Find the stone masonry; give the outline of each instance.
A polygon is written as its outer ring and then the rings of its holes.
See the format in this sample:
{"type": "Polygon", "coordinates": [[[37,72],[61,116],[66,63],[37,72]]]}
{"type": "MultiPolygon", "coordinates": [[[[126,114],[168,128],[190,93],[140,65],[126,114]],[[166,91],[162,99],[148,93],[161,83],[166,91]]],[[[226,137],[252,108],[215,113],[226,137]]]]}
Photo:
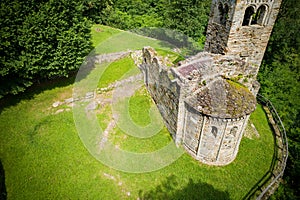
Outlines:
{"type": "Polygon", "coordinates": [[[143,63],[139,66],[144,75],[145,84],[160,112],[168,129],[177,145],[182,145],[190,155],[201,162],[212,165],[226,165],[232,162],[236,157],[242,137],[250,115],[256,108],[256,95],[259,89],[259,83],[255,80],[280,6],[281,0],[213,0],[207,34],[207,38],[204,51],[171,67],[167,65],[165,58],[160,58],[152,47],[144,47],[143,52],[143,63]]]}
{"type": "Polygon", "coordinates": [[[205,46],[205,51],[213,53],[231,55],[239,57],[251,64],[254,68],[253,75],[257,75],[261,63],[277,16],[282,0],[213,0],[212,3],[207,33],[207,38],[205,46]]]}

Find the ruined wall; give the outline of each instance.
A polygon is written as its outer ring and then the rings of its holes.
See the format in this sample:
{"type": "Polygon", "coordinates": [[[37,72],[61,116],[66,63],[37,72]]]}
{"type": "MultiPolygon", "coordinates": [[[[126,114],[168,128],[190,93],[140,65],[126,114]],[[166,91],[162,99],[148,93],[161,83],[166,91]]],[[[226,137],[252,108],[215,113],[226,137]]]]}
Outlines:
{"type": "Polygon", "coordinates": [[[144,74],[146,86],[150,94],[162,116],[164,120],[166,126],[171,134],[175,137],[177,129],[178,111],[180,88],[177,83],[177,80],[172,78],[168,69],[159,58],[155,54],[150,47],[149,49],[143,48],[143,54],[144,60],[141,68],[144,74]]]}

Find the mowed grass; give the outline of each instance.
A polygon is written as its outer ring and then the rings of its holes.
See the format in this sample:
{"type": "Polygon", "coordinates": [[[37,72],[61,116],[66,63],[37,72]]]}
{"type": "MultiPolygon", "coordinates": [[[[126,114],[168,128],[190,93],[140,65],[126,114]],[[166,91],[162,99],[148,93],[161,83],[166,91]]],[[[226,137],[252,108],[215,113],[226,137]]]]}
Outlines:
{"type": "MultiPolygon", "coordinates": [[[[64,86],[53,84],[51,88],[42,89],[29,95],[16,97],[18,101],[1,108],[0,121],[0,158],[4,168],[6,189],[8,194],[8,199],[138,199],[197,199],[242,199],[247,193],[263,176],[269,169],[273,154],[274,143],[272,133],[267,121],[266,116],[260,105],[250,117],[260,134],[260,138],[254,137],[254,139],[243,138],[238,155],[235,161],[229,165],[222,167],[207,166],[196,161],[186,153],[173,163],[163,169],[153,172],[137,174],[127,173],[115,170],[104,165],[89,154],[77,134],[72,111],[66,111],[56,114],[57,110],[67,108],[64,106],[52,107],[53,102],[61,101],[72,96],[72,85],[64,86]]],[[[129,136],[117,128],[115,128],[109,139],[121,148],[129,151],[140,152],[150,152],[161,148],[166,144],[172,141],[165,127],[152,138],[140,139],[129,136]]],[[[134,122],[143,126],[149,123],[148,111],[153,102],[149,100],[149,96],[145,90],[141,89],[130,98],[129,105],[130,114],[134,122]]],[[[98,118],[101,128],[105,129],[111,119],[112,113],[110,105],[98,109],[98,118]]],[[[110,36],[104,30],[96,34],[106,34],[102,39],[99,35],[98,42],[110,36]]],[[[118,77],[105,82],[106,85],[120,78],[118,77]]],[[[130,73],[133,69],[119,73],[130,73]]],[[[105,71],[108,75],[113,72],[105,71]]]]}
{"type": "Polygon", "coordinates": [[[127,56],[127,57],[117,60],[109,65],[105,70],[101,77],[100,78],[98,85],[98,88],[103,88],[109,86],[109,84],[121,79],[123,76],[131,70],[135,69],[136,67],[133,60],[130,56],[127,56]]]}
{"type": "Polygon", "coordinates": [[[109,53],[126,51],[131,50],[140,50],[146,46],[150,46],[154,48],[158,48],[162,50],[170,50],[176,47],[169,43],[155,39],[141,36],[131,32],[114,29],[106,26],[100,25],[94,25],[91,32],[92,36],[92,42],[95,49],[95,54],[105,54],[109,53]]]}
{"type": "Polygon", "coordinates": [[[148,113],[151,106],[151,98],[148,93],[145,87],[143,87],[140,89],[130,98],[129,103],[129,113],[130,115],[132,120],[137,124],[141,126],[147,126],[151,121],[151,120],[148,114],[146,113],[148,113]]]}
{"type": "MultiPolygon", "coordinates": [[[[64,112],[54,115],[55,108],[49,109],[59,96],[64,95],[68,87],[64,87],[45,91],[30,100],[21,100],[18,104],[4,109],[0,116],[1,140],[0,156],[4,169],[8,199],[135,199],[139,197],[148,197],[154,199],[175,199],[176,195],[194,200],[196,196],[202,199],[241,199],[269,169],[273,151],[273,139],[263,111],[260,105],[251,118],[260,133],[260,138],[251,139],[243,138],[238,156],[232,164],[224,167],[214,167],[201,164],[186,154],[166,168],[154,172],[142,174],[133,174],[117,171],[103,165],[89,154],[78,137],[73,120],[72,112],[64,112]]],[[[151,138],[141,140],[127,135],[119,130],[115,130],[115,143],[127,150],[138,152],[148,152],[160,148],[171,140],[165,129],[163,131],[151,138]]],[[[105,127],[109,121],[110,113],[109,107],[104,108],[103,118],[99,117],[99,121],[103,122],[101,126],[105,127]]]]}
{"type": "Polygon", "coordinates": [[[93,25],[91,32],[92,39],[92,43],[94,47],[95,47],[109,38],[121,32],[123,32],[122,31],[118,29],[114,29],[114,28],[101,25],[93,25]]]}

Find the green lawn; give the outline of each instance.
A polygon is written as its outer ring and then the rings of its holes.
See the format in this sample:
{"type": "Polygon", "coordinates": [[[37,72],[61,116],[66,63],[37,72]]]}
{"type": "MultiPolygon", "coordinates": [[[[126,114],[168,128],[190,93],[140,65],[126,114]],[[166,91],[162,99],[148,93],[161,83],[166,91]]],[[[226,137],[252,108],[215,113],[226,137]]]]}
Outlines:
{"type": "Polygon", "coordinates": [[[145,87],[144,87],[139,90],[130,98],[129,103],[129,113],[131,117],[134,122],[141,126],[145,126],[151,123],[151,119],[148,114],[147,116],[145,113],[147,113],[151,106],[151,100],[145,87]]]}
{"type": "Polygon", "coordinates": [[[95,52],[103,54],[106,53],[118,52],[130,50],[140,50],[146,46],[150,46],[154,48],[158,48],[162,50],[169,50],[175,47],[169,43],[146,37],[141,36],[134,33],[109,28],[105,26],[99,25],[95,25],[92,29],[92,37],[93,37],[92,41],[95,48],[95,52]],[[96,31],[100,28],[101,32],[96,31]]]}
{"type": "Polygon", "coordinates": [[[107,67],[104,72],[99,81],[98,86],[99,88],[103,88],[108,86],[109,84],[121,79],[123,75],[136,68],[136,67],[133,60],[128,56],[126,57],[121,59],[114,62],[107,67]]]}
{"type": "MultiPolygon", "coordinates": [[[[142,199],[241,199],[263,176],[269,170],[273,153],[273,137],[264,112],[260,105],[251,116],[251,120],[255,125],[260,134],[259,138],[253,136],[253,139],[243,138],[240,146],[240,150],[235,161],[229,165],[222,167],[216,167],[200,164],[188,155],[184,154],[177,160],[165,168],[152,172],[136,174],[118,171],[104,165],[93,157],[84,146],[78,135],[75,125],[72,110],[68,111],[68,106],[51,107],[53,103],[72,97],[73,85],[64,85],[59,82],[36,91],[15,97],[13,101],[0,108],[0,158],[4,168],[6,188],[8,195],[8,199],[134,199],[142,199]],[[54,113],[63,108],[64,112],[54,113]]],[[[153,137],[141,139],[126,135],[122,130],[115,128],[109,138],[113,143],[126,150],[138,152],[147,152],[156,150],[172,141],[165,127],[153,137]]],[[[153,104],[144,88],[140,88],[133,96],[128,99],[129,113],[134,122],[145,127],[150,121],[149,109],[153,104]]],[[[102,83],[106,85],[114,81],[121,79],[133,70],[130,66],[126,70],[122,69],[116,77],[108,75],[115,72],[112,66],[119,66],[115,63],[108,66],[104,72],[103,77],[108,76],[102,83]]],[[[112,116],[112,108],[107,105],[100,108],[97,114],[98,121],[102,129],[106,128],[112,116]]],[[[119,31],[101,26],[102,32],[94,32],[94,43],[101,42],[119,31]]],[[[124,58],[121,62],[131,63],[130,58],[124,58]]],[[[137,42],[136,49],[143,45],[137,42]]],[[[92,72],[89,76],[94,76],[92,72]]]]}

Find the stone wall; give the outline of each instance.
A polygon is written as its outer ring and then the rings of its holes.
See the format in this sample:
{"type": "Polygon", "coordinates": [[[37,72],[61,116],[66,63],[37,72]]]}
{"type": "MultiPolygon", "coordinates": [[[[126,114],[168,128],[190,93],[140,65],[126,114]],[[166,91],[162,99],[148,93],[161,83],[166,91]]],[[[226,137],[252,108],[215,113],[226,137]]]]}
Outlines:
{"type": "Polygon", "coordinates": [[[234,11],[234,5],[235,5],[234,1],[218,0],[213,0],[211,5],[211,9],[209,21],[207,29],[205,48],[205,51],[208,52],[216,54],[225,54],[227,46],[227,43],[232,22],[234,11]],[[228,11],[223,8],[228,7],[228,11]]]}
{"type": "Polygon", "coordinates": [[[182,141],[183,145],[186,149],[195,159],[199,160],[203,163],[214,165],[221,165],[228,164],[234,160],[237,154],[242,136],[249,117],[249,115],[240,118],[232,119],[223,119],[215,117],[206,116],[196,110],[191,106],[185,102],[184,127],[183,136],[182,141]]]}
{"type": "Polygon", "coordinates": [[[211,6],[211,10],[208,23],[206,36],[205,51],[208,52],[216,54],[225,54],[227,47],[227,43],[233,18],[234,13],[235,1],[221,0],[213,0],[211,6]]]}
{"type": "Polygon", "coordinates": [[[234,1],[222,0],[213,0],[209,23],[207,33],[207,38],[205,46],[207,52],[238,56],[245,60],[246,62],[255,67],[252,73],[256,76],[263,58],[271,32],[280,8],[281,0],[238,0],[234,1]],[[220,23],[214,19],[219,17],[220,13],[216,11],[219,4],[223,5],[227,4],[229,7],[228,17],[225,25],[220,23]],[[245,21],[246,11],[247,7],[253,9],[253,15],[249,17],[250,22],[246,25],[242,23],[245,21]],[[265,9],[260,20],[255,20],[255,13],[257,14],[263,6],[265,9]]]}
{"type": "Polygon", "coordinates": [[[162,60],[157,57],[155,52],[150,48],[144,48],[143,53],[144,61],[140,67],[144,75],[145,83],[147,88],[149,92],[160,112],[170,133],[175,137],[177,129],[178,111],[179,99],[180,92],[180,88],[177,82],[177,79],[173,79],[171,73],[165,65],[164,65],[162,60]]]}

